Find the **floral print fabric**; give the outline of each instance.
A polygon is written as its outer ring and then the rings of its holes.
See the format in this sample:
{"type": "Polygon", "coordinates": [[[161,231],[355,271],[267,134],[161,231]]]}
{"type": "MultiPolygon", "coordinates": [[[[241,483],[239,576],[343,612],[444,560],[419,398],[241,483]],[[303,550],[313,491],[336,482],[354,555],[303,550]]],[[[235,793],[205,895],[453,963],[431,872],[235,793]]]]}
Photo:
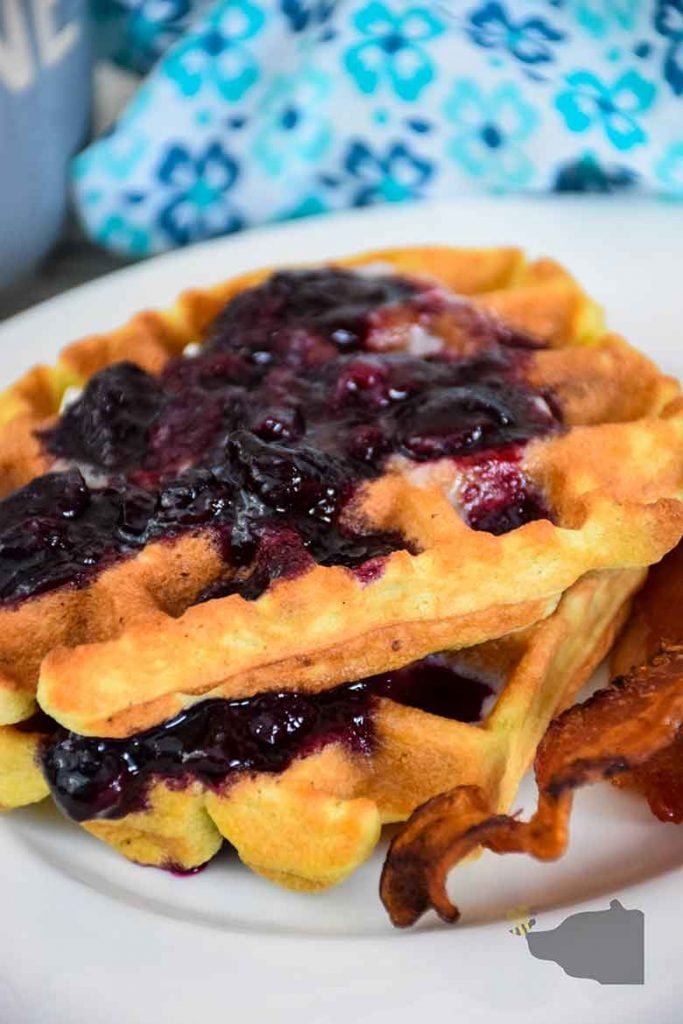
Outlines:
{"type": "Polygon", "coordinates": [[[112,133],[90,145],[75,161],[73,173],[77,207],[87,230],[99,243],[131,255],[144,255],[265,222],[329,210],[417,198],[444,198],[470,191],[649,191],[683,199],[683,0],[334,0],[92,0],[96,20],[115,58],[148,75],[112,133]]]}

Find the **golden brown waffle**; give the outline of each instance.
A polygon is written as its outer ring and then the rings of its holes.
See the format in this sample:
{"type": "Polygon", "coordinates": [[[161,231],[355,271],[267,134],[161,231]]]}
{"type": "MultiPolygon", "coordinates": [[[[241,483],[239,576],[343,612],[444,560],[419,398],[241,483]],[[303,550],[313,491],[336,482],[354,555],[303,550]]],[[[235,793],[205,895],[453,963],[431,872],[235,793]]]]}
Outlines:
{"type": "MultiPolygon", "coordinates": [[[[242,860],[260,874],[292,889],[319,890],[342,880],[369,856],[379,837],[381,824],[403,820],[423,801],[457,784],[478,785],[492,808],[507,810],[551,718],[571,701],[611,645],[626,616],[630,597],[643,581],[643,570],[594,573],[573,586],[563,597],[555,613],[533,627],[460,653],[458,663],[488,678],[500,678],[503,687],[492,711],[481,724],[473,725],[447,719],[381,698],[375,710],[375,740],[372,752],[360,755],[341,743],[331,743],[312,755],[295,760],[283,773],[238,776],[227,788],[211,791],[196,781],[183,788],[157,780],[148,793],[145,809],[116,820],[85,822],[86,829],[136,862],[189,869],[212,858],[226,837],[236,848],[242,860]]],[[[8,808],[43,798],[47,790],[33,756],[40,737],[10,726],[0,730],[0,802],[8,808]]]]}
{"type": "MultiPolygon", "coordinates": [[[[210,696],[230,698],[284,688],[315,691],[404,664],[436,650],[467,647],[525,626],[552,612],[563,592],[588,571],[647,566],[679,539],[683,526],[683,405],[677,385],[621,339],[603,331],[598,310],[568,274],[550,259],[527,263],[518,250],[464,250],[431,248],[374,253],[348,261],[351,265],[379,262],[399,271],[428,276],[550,343],[548,349],[530,352],[527,375],[534,385],[552,387],[570,430],[527,445],[523,469],[544,492],[557,521],[537,520],[500,537],[468,528],[450,499],[463,486],[459,473],[447,462],[416,466],[396,458],[383,477],[365,486],[352,513],[372,528],[402,531],[421,552],[397,551],[387,557],[381,575],[365,584],[342,568],[317,566],[295,579],[281,580],[255,602],[233,595],[192,607],[193,600],[224,568],[211,538],[200,533],[149,545],[137,556],[116,564],[79,590],[64,587],[0,610],[0,723],[17,722],[31,714],[38,674],[41,707],[66,727],[85,734],[125,736],[167,719],[187,705],[210,696]]],[[[265,278],[264,270],[209,289],[185,293],[168,313],[145,312],[117,331],[68,346],[55,369],[35,368],[5,394],[0,404],[0,469],[5,492],[51,467],[34,434],[53,419],[67,384],[80,384],[95,371],[125,357],[154,372],[189,343],[203,340],[212,320],[230,297],[265,278]]],[[[469,340],[447,316],[429,325],[450,346],[467,352],[469,340]]],[[[400,349],[407,345],[413,324],[399,320],[375,340],[378,346],[400,349]]]]}

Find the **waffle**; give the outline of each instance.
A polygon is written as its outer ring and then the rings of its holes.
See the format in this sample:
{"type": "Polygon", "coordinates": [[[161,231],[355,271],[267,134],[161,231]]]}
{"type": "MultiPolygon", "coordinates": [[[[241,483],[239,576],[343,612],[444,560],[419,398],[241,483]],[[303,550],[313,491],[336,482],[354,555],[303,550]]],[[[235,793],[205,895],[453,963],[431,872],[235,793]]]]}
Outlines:
{"type": "MultiPolygon", "coordinates": [[[[347,261],[348,265],[417,276],[441,300],[428,310],[397,304],[374,319],[368,346],[373,352],[424,351],[425,341],[471,359],[486,349],[491,332],[511,350],[523,350],[523,380],[561,410],[565,429],[533,439],[507,462],[505,472],[529,482],[552,510],[505,532],[471,528],[462,512],[496,486],[485,458],[388,459],[380,476],[365,481],[342,514],[357,532],[404,540],[352,572],[342,565],[307,563],[304,571],[286,572],[255,601],[238,593],[197,604],[208,588],[225,577],[227,565],[211,530],[195,529],[155,543],[103,567],[78,586],[61,585],[27,599],[5,601],[0,611],[0,722],[8,725],[26,719],[35,709],[36,685],[40,707],[61,725],[80,734],[125,738],[169,719],[193,703],[211,698],[236,699],[282,688],[310,694],[405,665],[436,650],[466,648],[525,627],[554,611],[563,592],[588,572],[642,567],[660,558],[679,539],[683,525],[682,483],[683,405],[677,385],[620,338],[604,330],[597,307],[563,269],[547,258],[529,263],[518,250],[462,250],[431,248],[375,253],[347,261]],[[444,288],[473,300],[444,298],[444,288]]],[[[66,390],[123,359],[156,374],[188,346],[211,338],[214,321],[227,302],[264,282],[268,272],[258,272],[210,289],[185,293],[168,313],[143,312],[120,330],[69,345],[55,368],[37,367],[6,392],[0,403],[0,472],[6,494],[64,463],[39,438],[53,424],[66,390]]]]}
{"type": "Polygon", "coordinates": [[[169,313],[144,313],[116,332],[69,345],[55,368],[36,368],[0,400],[0,470],[7,499],[0,506],[0,804],[10,809],[52,795],[84,827],[138,862],[191,869],[211,859],[226,837],[255,871],[292,888],[319,889],[339,881],[369,855],[385,822],[404,820],[422,802],[456,785],[477,786],[491,805],[505,811],[552,715],[567,703],[607,649],[646,567],[676,543],[682,532],[683,405],[677,384],[602,325],[598,309],[566,272],[548,259],[528,264],[517,250],[416,249],[359,256],[348,269],[252,274],[212,289],[184,294],[169,313]],[[485,716],[442,713],[426,705],[420,687],[398,700],[396,674],[416,672],[433,651],[447,651],[439,663],[469,684],[501,691],[485,716]],[[201,433],[220,413],[212,387],[242,388],[240,374],[270,375],[267,398],[282,403],[267,419],[246,404],[221,443],[229,456],[223,474],[200,460],[215,441],[201,433]],[[234,736],[241,754],[229,767],[214,754],[234,736]],[[293,447],[311,433],[328,462],[320,472],[317,452],[293,447]],[[118,537],[116,550],[96,546],[104,535],[118,537]],[[349,483],[345,466],[369,461],[349,483]],[[68,406],[70,387],[86,389],[68,406]]]}
{"type": "MultiPolygon", "coordinates": [[[[146,864],[190,870],[213,857],[225,838],[236,847],[241,859],[258,874],[294,890],[319,890],[340,882],[371,854],[384,823],[402,821],[422,802],[457,784],[478,785],[493,808],[506,810],[551,718],[568,704],[605,654],[626,616],[630,597],[643,581],[643,570],[626,570],[591,574],[568,590],[551,616],[532,627],[452,656],[464,678],[486,679],[498,693],[492,709],[476,724],[451,719],[381,697],[372,702],[372,744],[362,752],[336,741],[294,761],[281,773],[245,773],[223,789],[185,780],[184,786],[152,778],[142,808],[113,820],[83,821],[84,828],[132,860],[146,864]]],[[[0,730],[0,800],[6,807],[39,800],[48,792],[35,756],[45,739],[40,730],[7,726],[0,730]]]]}

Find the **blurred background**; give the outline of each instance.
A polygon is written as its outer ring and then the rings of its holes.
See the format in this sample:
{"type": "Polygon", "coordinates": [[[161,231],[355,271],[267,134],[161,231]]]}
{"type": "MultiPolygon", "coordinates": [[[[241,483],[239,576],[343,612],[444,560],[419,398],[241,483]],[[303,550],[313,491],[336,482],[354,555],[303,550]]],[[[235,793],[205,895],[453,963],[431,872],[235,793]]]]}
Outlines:
{"type": "Polygon", "coordinates": [[[484,192],[557,194],[567,192],[619,193],[673,204],[683,197],[683,0],[303,0],[0,0],[0,317],[6,317],[53,294],[129,262],[212,237],[294,217],[318,216],[347,207],[461,197],[484,192]]]}

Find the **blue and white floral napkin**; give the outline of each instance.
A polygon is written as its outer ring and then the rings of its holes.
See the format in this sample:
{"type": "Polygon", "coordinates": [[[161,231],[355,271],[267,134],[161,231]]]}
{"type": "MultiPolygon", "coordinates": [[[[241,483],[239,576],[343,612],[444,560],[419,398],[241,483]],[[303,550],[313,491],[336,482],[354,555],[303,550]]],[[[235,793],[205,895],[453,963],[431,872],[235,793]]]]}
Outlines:
{"type": "Polygon", "coordinates": [[[89,234],[104,246],[133,255],[144,255],[256,224],[329,210],[423,197],[444,198],[474,190],[579,191],[645,190],[683,198],[683,0],[431,0],[96,0],[97,21],[114,35],[116,57],[149,74],[114,130],[78,156],[73,171],[78,210],[89,234]]]}

